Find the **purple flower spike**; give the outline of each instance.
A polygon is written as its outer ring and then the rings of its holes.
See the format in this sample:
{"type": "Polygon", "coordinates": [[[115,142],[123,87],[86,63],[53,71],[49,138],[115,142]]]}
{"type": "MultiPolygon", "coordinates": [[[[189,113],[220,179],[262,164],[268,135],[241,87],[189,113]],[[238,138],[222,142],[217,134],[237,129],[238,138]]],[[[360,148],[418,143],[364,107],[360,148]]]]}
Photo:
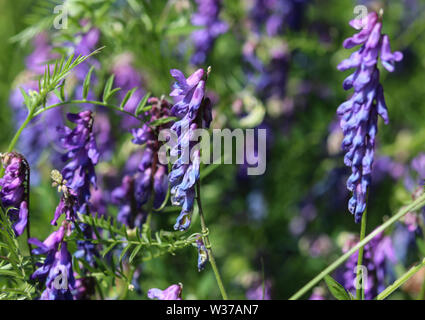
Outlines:
{"type": "Polygon", "coordinates": [[[181,296],[182,292],[182,285],[180,284],[174,284],[164,290],[156,289],[158,288],[153,288],[148,291],[147,295],[149,299],[168,300],[182,300],[181,296]]]}
{"type": "Polygon", "coordinates": [[[77,114],[68,114],[67,116],[70,121],[76,124],[74,130],[67,127],[59,129],[62,136],[62,143],[67,152],[63,157],[63,161],[68,161],[62,171],[63,178],[67,181],[67,186],[73,190],[77,195],[78,205],[79,210],[87,203],[90,198],[90,185],[96,186],[96,178],[94,166],[98,163],[99,158],[99,154],[93,132],[93,117],[91,111],[84,111],[77,114]]]}
{"type": "Polygon", "coordinates": [[[72,267],[72,258],[67,248],[67,243],[63,242],[60,249],[54,255],[54,259],[52,263],[49,267],[49,272],[46,279],[46,290],[42,294],[40,300],[74,300],[72,293],[75,287],[75,280],[72,267]]]}
{"type": "Polygon", "coordinates": [[[228,28],[227,24],[219,19],[219,17],[221,6],[221,0],[196,0],[197,6],[198,6],[197,11],[192,17],[192,24],[195,26],[205,27],[203,29],[194,31],[192,34],[192,39],[195,46],[195,52],[191,59],[192,64],[199,65],[205,62],[208,54],[211,50],[216,39],[220,35],[226,32],[228,28]]]}
{"type": "Polygon", "coordinates": [[[381,58],[381,62],[388,71],[394,71],[394,62],[403,59],[400,52],[391,53],[388,37],[381,34],[382,25],[376,13],[372,12],[362,20],[355,20],[350,23],[355,29],[363,29],[358,33],[344,41],[344,47],[348,49],[360,45],[360,49],[352,54],[350,58],[343,61],[338,65],[338,69],[342,71],[352,68],[356,68],[355,72],[344,81],[343,86],[346,91],[354,87],[354,93],[350,99],[339,106],[337,112],[340,118],[340,125],[344,134],[344,139],[341,146],[346,153],[344,163],[352,168],[352,173],[347,182],[347,187],[353,194],[348,206],[349,211],[354,214],[356,223],[359,223],[366,206],[367,191],[371,180],[371,176],[377,130],[378,114],[387,125],[389,119],[382,86],[379,79],[379,71],[377,67],[379,52],[381,58]]]}
{"type": "Polygon", "coordinates": [[[67,248],[67,244],[64,240],[65,233],[69,230],[69,225],[66,223],[57,230],[53,232],[44,242],[42,242],[34,238],[29,239],[28,242],[39,247],[35,249],[34,248],[33,253],[39,255],[46,255],[44,262],[37,264],[38,268],[31,276],[31,279],[37,279],[45,282],[46,288],[42,293],[40,299],[43,300],[73,300],[74,298],[72,292],[75,288],[75,280],[72,265],[72,258],[67,248]]]}
{"type": "MultiPolygon", "coordinates": [[[[68,113],[67,119],[76,125],[73,130],[67,127],[58,129],[62,137],[61,142],[67,153],[63,156],[63,160],[67,163],[62,171],[62,175],[67,188],[71,189],[77,200],[74,207],[74,211],[71,211],[70,207],[66,208],[63,203],[63,209],[60,204],[51,224],[55,223],[58,215],[65,213],[68,219],[73,219],[73,212],[76,211],[85,214],[89,213],[91,193],[91,186],[97,188],[95,166],[99,160],[99,152],[97,147],[93,130],[93,116],[91,111],[84,111],[77,114],[68,113]]],[[[79,226],[87,240],[81,240],[77,241],[78,249],[74,255],[78,258],[83,258],[93,266],[95,263],[95,258],[98,254],[96,245],[92,243],[90,239],[94,237],[94,232],[90,226],[81,223],[79,226]]]]}
{"type": "Polygon", "coordinates": [[[171,187],[171,200],[173,204],[181,206],[182,210],[174,227],[175,230],[185,231],[189,228],[191,221],[195,196],[195,185],[199,178],[200,155],[200,151],[193,148],[197,143],[189,139],[200,124],[204,128],[209,127],[211,120],[211,107],[209,99],[205,97],[205,89],[204,70],[199,69],[186,79],[181,71],[174,69],[170,71],[176,81],[170,94],[177,102],[172,108],[173,114],[180,119],[171,128],[178,136],[177,144],[171,150],[171,155],[178,157],[177,161],[173,164],[172,170],[169,176],[169,180],[171,187]],[[201,109],[202,118],[198,117],[201,109]]]}
{"type": "Polygon", "coordinates": [[[3,209],[8,209],[8,215],[12,223],[12,226],[16,236],[20,236],[24,231],[26,227],[28,218],[28,202],[29,166],[25,158],[19,154],[14,152],[12,153],[7,153],[1,157],[2,163],[5,170],[4,178],[0,178],[0,202],[3,209]]]}

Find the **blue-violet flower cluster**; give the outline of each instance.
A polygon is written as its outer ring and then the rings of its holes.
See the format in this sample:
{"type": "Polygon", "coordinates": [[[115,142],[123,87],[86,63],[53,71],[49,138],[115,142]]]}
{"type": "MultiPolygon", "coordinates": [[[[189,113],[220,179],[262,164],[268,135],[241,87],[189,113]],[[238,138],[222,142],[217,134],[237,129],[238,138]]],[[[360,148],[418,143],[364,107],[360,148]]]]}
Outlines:
{"type": "Polygon", "coordinates": [[[388,36],[381,34],[382,25],[376,12],[372,12],[362,20],[356,19],[351,21],[350,25],[354,28],[362,31],[345,40],[343,46],[348,49],[361,45],[360,49],[356,51],[347,59],[341,62],[338,66],[339,71],[355,68],[355,72],[344,80],[343,86],[346,91],[354,87],[354,93],[350,99],[339,106],[337,113],[340,117],[340,125],[344,134],[344,139],[342,143],[342,147],[345,152],[344,163],[352,169],[352,173],[347,182],[347,187],[353,194],[348,205],[348,209],[355,217],[355,222],[359,223],[366,206],[367,189],[370,183],[374,154],[378,115],[382,117],[385,123],[389,122],[388,114],[382,85],[380,83],[377,64],[379,56],[384,67],[390,72],[394,71],[394,62],[402,60],[402,53],[398,52],[392,53],[388,36]]]}
{"type": "Polygon", "coordinates": [[[158,132],[169,127],[169,123],[165,123],[152,128],[153,123],[170,117],[170,104],[164,99],[160,99],[153,97],[148,99],[147,104],[148,110],[143,115],[147,120],[141,128],[132,129],[133,138],[132,143],[139,145],[144,145],[143,153],[140,161],[138,165],[138,172],[133,175],[126,175],[123,179],[121,185],[112,192],[112,201],[119,206],[118,221],[132,228],[137,227],[141,227],[145,220],[148,213],[142,208],[150,199],[153,200],[153,208],[160,208],[166,197],[168,189],[168,169],[166,165],[162,164],[158,161],[158,154],[161,144],[158,138],[158,132]]]}
{"type": "MultiPolygon", "coordinates": [[[[91,193],[91,186],[96,187],[96,181],[95,166],[99,160],[99,155],[93,131],[93,125],[94,119],[91,111],[83,111],[77,114],[73,114],[69,113],[67,116],[68,120],[76,125],[73,129],[66,127],[58,129],[62,137],[61,142],[66,151],[62,159],[67,162],[62,171],[63,178],[66,182],[67,187],[71,189],[76,197],[75,211],[85,214],[89,214],[91,193]]],[[[86,261],[94,265],[95,263],[95,258],[98,254],[96,247],[91,241],[78,240],[78,249],[75,255],[78,258],[84,257],[86,261]]],[[[91,239],[95,236],[91,227],[82,223],[78,225],[86,238],[91,239]]]]}
{"type": "Polygon", "coordinates": [[[67,186],[73,190],[77,196],[77,205],[79,211],[84,212],[85,207],[90,199],[90,185],[96,186],[96,176],[94,167],[98,162],[99,158],[99,154],[93,132],[93,117],[91,111],[83,111],[77,114],[72,114],[70,112],[67,116],[68,120],[77,125],[73,129],[66,127],[58,129],[61,135],[61,142],[66,151],[63,157],[63,161],[67,162],[62,171],[63,178],[67,181],[67,186]]]}
{"type": "Polygon", "coordinates": [[[21,155],[17,153],[8,153],[1,156],[2,163],[5,170],[5,174],[0,180],[0,203],[3,209],[9,209],[7,212],[12,223],[12,227],[16,235],[19,236],[23,233],[27,225],[28,218],[29,174],[29,166],[25,158],[21,155]]]}
{"type": "Polygon", "coordinates": [[[31,237],[28,242],[39,247],[35,249],[32,252],[37,255],[47,255],[43,263],[37,263],[38,269],[32,274],[31,279],[37,279],[46,283],[46,288],[41,295],[40,300],[74,300],[73,292],[75,285],[74,273],[72,267],[72,257],[67,248],[67,244],[64,240],[64,236],[69,230],[70,225],[66,222],[58,229],[48,236],[44,242],[38,241],[40,240],[31,237]]]}
{"type": "Polygon", "coordinates": [[[199,172],[201,156],[199,149],[193,148],[197,141],[191,141],[191,137],[195,129],[202,128],[208,128],[212,119],[211,110],[211,104],[209,99],[205,97],[205,73],[203,69],[199,69],[186,79],[183,73],[179,70],[173,69],[170,74],[175,78],[174,90],[169,94],[178,101],[172,108],[172,114],[181,119],[174,123],[171,129],[178,135],[177,143],[171,150],[170,155],[178,158],[173,165],[172,170],[169,176],[169,180],[171,187],[171,200],[174,205],[182,206],[182,210],[173,229],[183,231],[189,228],[191,221],[195,196],[195,185],[199,178],[199,172]]]}

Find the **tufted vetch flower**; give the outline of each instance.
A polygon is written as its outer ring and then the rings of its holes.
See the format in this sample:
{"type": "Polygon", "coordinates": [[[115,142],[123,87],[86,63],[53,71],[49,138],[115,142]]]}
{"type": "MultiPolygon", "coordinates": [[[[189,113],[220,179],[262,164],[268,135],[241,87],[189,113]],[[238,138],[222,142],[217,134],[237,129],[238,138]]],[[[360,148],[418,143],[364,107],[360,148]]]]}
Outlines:
{"type": "Polygon", "coordinates": [[[212,119],[211,112],[211,104],[208,98],[205,98],[205,73],[203,69],[199,69],[186,79],[181,71],[173,69],[171,72],[176,81],[170,94],[177,101],[172,108],[173,114],[181,120],[175,122],[171,128],[178,136],[177,143],[170,151],[170,155],[177,158],[169,175],[169,180],[171,188],[171,200],[174,205],[182,206],[182,210],[173,229],[182,231],[187,230],[190,226],[195,196],[195,185],[199,178],[199,172],[201,156],[199,149],[194,148],[197,142],[191,140],[194,130],[201,128],[208,128],[212,119]]]}
{"type": "Polygon", "coordinates": [[[7,212],[12,224],[12,228],[17,236],[21,235],[24,231],[27,225],[28,220],[29,182],[29,166],[26,160],[22,155],[15,152],[7,153],[1,156],[2,163],[5,170],[5,174],[0,180],[0,202],[4,210],[9,209],[7,212]]]}
{"type": "Polygon", "coordinates": [[[367,189],[370,183],[374,156],[378,115],[382,117],[385,123],[389,122],[388,112],[384,97],[384,91],[380,81],[380,73],[377,66],[379,57],[382,64],[389,72],[394,71],[394,62],[402,60],[402,53],[398,52],[392,53],[388,36],[381,34],[382,23],[375,12],[371,12],[365,19],[351,21],[350,25],[360,32],[345,40],[343,46],[348,49],[361,45],[360,49],[352,53],[350,57],[339,64],[338,68],[341,72],[355,67],[355,72],[344,80],[343,86],[344,90],[354,89],[354,93],[350,99],[339,106],[337,112],[340,118],[340,123],[344,136],[342,147],[345,152],[344,163],[351,168],[352,173],[347,182],[347,189],[353,193],[348,205],[348,209],[355,217],[355,222],[359,223],[366,206],[367,189]]]}
{"type": "MultiPolygon", "coordinates": [[[[67,117],[69,121],[75,124],[75,128],[64,127],[58,129],[62,137],[61,142],[66,151],[63,158],[66,163],[62,171],[63,178],[66,182],[66,186],[72,190],[76,197],[76,201],[74,210],[83,214],[89,214],[90,207],[91,187],[97,187],[95,170],[95,166],[99,160],[99,152],[97,147],[93,130],[93,115],[91,111],[83,111],[77,114],[68,113],[67,117]]],[[[77,241],[78,249],[75,256],[83,258],[94,266],[95,258],[98,254],[96,247],[89,239],[95,237],[91,227],[81,223],[79,226],[87,240],[81,240],[77,241]]]]}
{"type": "Polygon", "coordinates": [[[64,236],[69,230],[69,225],[66,221],[58,230],[54,232],[43,242],[31,237],[28,242],[39,247],[33,250],[33,253],[37,255],[46,255],[44,262],[37,264],[38,269],[31,275],[31,279],[36,279],[45,282],[46,288],[42,293],[40,299],[43,300],[73,300],[74,298],[72,292],[75,287],[75,280],[72,265],[72,257],[67,248],[67,244],[64,240],[64,236]]]}
{"type": "Polygon", "coordinates": [[[63,178],[67,181],[67,185],[77,194],[78,205],[79,209],[84,208],[90,197],[90,185],[96,186],[96,178],[94,166],[98,163],[99,158],[99,154],[93,132],[93,117],[91,111],[83,111],[77,114],[73,114],[69,113],[67,116],[68,120],[77,125],[72,129],[65,127],[58,129],[62,137],[61,141],[63,146],[67,152],[63,157],[63,161],[67,162],[62,171],[63,178]]]}

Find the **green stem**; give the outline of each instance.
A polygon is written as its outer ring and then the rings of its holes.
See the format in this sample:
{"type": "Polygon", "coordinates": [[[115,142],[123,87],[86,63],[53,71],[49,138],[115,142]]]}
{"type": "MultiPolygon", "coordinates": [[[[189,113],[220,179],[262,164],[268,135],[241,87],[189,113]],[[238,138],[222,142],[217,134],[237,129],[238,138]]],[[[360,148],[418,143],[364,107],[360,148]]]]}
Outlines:
{"type": "Polygon", "coordinates": [[[290,298],[290,300],[297,300],[312,288],[326,276],[347,260],[354,253],[370,241],[376,236],[394,223],[406,214],[411,211],[417,210],[425,205],[425,194],[418,198],[410,204],[399,210],[398,213],[393,216],[377,228],[357,244],[320,273],[293,295],[290,298]]]}
{"type": "Polygon", "coordinates": [[[203,236],[203,240],[208,251],[209,261],[212,267],[216,280],[222,296],[223,300],[229,300],[223,284],[215,259],[213,254],[210,240],[208,234],[208,229],[206,225],[205,218],[203,212],[201,199],[200,184],[199,180],[196,184],[197,192],[197,202],[199,210],[199,213],[201,224],[203,236]]]}
{"type": "Polygon", "coordinates": [[[401,286],[410,278],[421,269],[425,266],[425,259],[423,259],[423,261],[418,265],[413,267],[398,279],[391,285],[388,287],[378,295],[376,299],[378,300],[382,300],[386,298],[401,286]]]}
{"type": "Polygon", "coordinates": [[[22,132],[33,118],[34,114],[34,112],[32,109],[28,114],[25,120],[20,127],[11,141],[8,147],[7,152],[11,152],[13,151],[18,140],[22,132]]]}
{"type": "MultiPolygon", "coordinates": [[[[362,282],[360,287],[356,289],[356,295],[358,300],[364,300],[364,292],[363,281],[362,268],[361,268],[363,261],[363,256],[364,248],[365,247],[361,246],[358,253],[357,272],[357,279],[356,283],[359,284],[359,280],[360,278],[362,282]]],[[[360,240],[358,241],[362,241],[364,239],[366,231],[367,219],[367,210],[365,210],[362,217],[361,221],[360,240]]]]}

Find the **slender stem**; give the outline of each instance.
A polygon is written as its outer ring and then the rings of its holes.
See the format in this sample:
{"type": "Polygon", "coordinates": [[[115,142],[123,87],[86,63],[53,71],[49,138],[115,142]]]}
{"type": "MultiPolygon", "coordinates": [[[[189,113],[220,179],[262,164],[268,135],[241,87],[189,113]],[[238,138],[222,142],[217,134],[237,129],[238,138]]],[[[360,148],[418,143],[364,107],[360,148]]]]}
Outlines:
{"type": "MultiPolygon", "coordinates": [[[[356,295],[358,300],[364,300],[364,285],[363,281],[362,268],[361,268],[363,261],[363,256],[364,248],[365,247],[361,246],[358,253],[357,272],[357,282],[355,283],[359,284],[360,283],[358,280],[360,276],[361,278],[361,285],[356,290],[356,295]]],[[[367,219],[367,210],[365,210],[361,219],[360,242],[364,239],[366,231],[367,219]]]]}
{"type": "Polygon", "coordinates": [[[196,184],[197,192],[197,202],[199,210],[199,213],[201,224],[203,236],[203,240],[208,251],[209,261],[212,267],[219,288],[222,296],[223,300],[229,300],[226,292],[218,269],[216,263],[212,250],[211,243],[208,234],[208,229],[206,225],[205,218],[203,212],[201,198],[200,186],[200,182],[198,180],[196,184]]]}
{"type": "Polygon", "coordinates": [[[425,259],[423,259],[423,261],[418,265],[413,267],[408,271],[404,274],[391,285],[388,287],[378,295],[376,299],[378,300],[382,300],[386,298],[401,286],[408,280],[416,273],[425,266],[425,259]]]}
{"type": "Polygon", "coordinates": [[[8,147],[7,152],[12,152],[22,132],[33,118],[33,112],[29,112],[25,120],[20,127],[11,141],[8,147]]]}
{"type": "Polygon", "coordinates": [[[309,282],[293,295],[290,298],[290,300],[297,300],[307,292],[327,275],[333,271],[339,266],[343,263],[354,253],[370,241],[376,236],[394,223],[410,211],[417,210],[425,205],[425,194],[424,194],[408,205],[399,210],[398,213],[393,216],[381,225],[368,235],[361,241],[325,269],[309,282]]]}

